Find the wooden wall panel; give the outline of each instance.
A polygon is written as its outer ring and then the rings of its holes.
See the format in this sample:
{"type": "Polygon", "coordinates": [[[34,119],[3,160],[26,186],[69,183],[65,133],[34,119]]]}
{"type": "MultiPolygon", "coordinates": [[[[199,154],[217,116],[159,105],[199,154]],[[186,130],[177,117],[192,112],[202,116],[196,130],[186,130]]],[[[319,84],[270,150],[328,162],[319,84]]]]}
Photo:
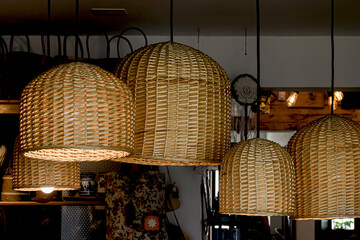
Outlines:
{"type": "MultiPolygon", "coordinates": [[[[305,101],[308,107],[295,107],[289,108],[284,101],[279,101],[277,100],[271,103],[270,112],[269,114],[261,113],[260,119],[260,130],[297,130],[301,128],[312,121],[322,117],[326,115],[330,114],[330,109],[327,102],[327,98],[326,93],[323,93],[324,99],[323,97],[322,103],[316,103],[315,106],[317,107],[310,107],[309,101],[305,101]],[[323,104],[323,107],[319,108],[319,104],[323,104]]],[[[340,103],[334,112],[335,114],[347,117],[356,121],[360,123],[360,109],[355,109],[347,110],[341,108],[340,103]]]]}

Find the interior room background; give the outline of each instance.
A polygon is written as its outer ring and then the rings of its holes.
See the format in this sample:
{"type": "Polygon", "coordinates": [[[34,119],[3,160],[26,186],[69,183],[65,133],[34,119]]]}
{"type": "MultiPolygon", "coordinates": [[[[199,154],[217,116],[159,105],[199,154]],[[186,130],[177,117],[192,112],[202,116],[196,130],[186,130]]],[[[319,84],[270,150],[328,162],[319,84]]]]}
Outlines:
{"type": "MultiPolygon", "coordinates": [[[[261,87],[276,90],[289,90],[293,91],[305,89],[318,90],[329,90],[330,69],[330,42],[328,36],[261,36],[261,74],[262,78],[261,87]]],[[[195,28],[193,36],[174,36],[174,41],[191,46],[205,53],[218,62],[225,70],[231,82],[238,75],[246,73],[256,76],[256,36],[247,36],[245,47],[245,36],[197,36],[195,28]]],[[[170,167],[172,178],[180,188],[180,198],[182,205],[180,209],[176,211],[182,227],[191,239],[201,239],[201,206],[200,189],[201,179],[198,171],[192,167],[170,167]]],[[[335,43],[335,69],[335,88],[341,90],[355,90],[360,88],[360,70],[358,66],[360,61],[360,36],[335,36],[335,43]]],[[[297,221],[297,240],[314,240],[314,221],[297,221]]],[[[91,36],[91,58],[98,58],[105,57],[106,44],[103,36],[91,36]]],[[[31,52],[41,53],[40,36],[30,36],[31,52]]],[[[141,36],[129,35],[128,37],[135,49],[144,46],[144,41],[141,36]]],[[[170,40],[168,36],[156,36],[147,34],[149,44],[170,40]]],[[[24,38],[17,37],[14,44],[14,51],[26,49],[24,38]]],[[[55,36],[51,41],[51,55],[57,55],[57,44],[55,36]]],[[[129,54],[129,49],[126,43],[121,43],[121,56],[129,54]]],[[[73,39],[69,37],[68,52],[73,54],[74,48],[73,39]]],[[[111,48],[111,56],[116,57],[115,40],[111,48]]],[[[9,41],[10,36],[4,36],[5,41],[9,41]]],[[[267,133],[263,132],[261,136],[266,138],[267,133]]],[[[161,167],[161,171],[166,172],[165,168],[161,167]]],[[[85,42],[85,36],[82,36],[83,42],[85,42]]],[[[171,214],[169,220],[173,221],[171,214]]],[[[274,220],[272,224],[277,224],[274,220]]]]}

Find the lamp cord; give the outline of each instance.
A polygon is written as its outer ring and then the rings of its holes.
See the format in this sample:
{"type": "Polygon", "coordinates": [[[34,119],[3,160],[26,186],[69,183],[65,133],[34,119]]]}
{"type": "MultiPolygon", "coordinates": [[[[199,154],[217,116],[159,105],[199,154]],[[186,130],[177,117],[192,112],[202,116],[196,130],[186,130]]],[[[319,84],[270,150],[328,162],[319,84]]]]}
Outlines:
{"type": "Polygon", "coordinates": [[[48,13],[48,19],[47,34],[47,54],[50,58],[50,36],[49,32],[51,21],[51,0],[48,0],[48,7],[47,11],[48,9],[47,15],[48,13]]]}
{"type": "Polygon", "coordinates": [[[197,32],[197,44],[198,46],[197,45],[199,51],[200,49],[200,27],[198,27],[197,32]]]}
{"type": "Polygon", "coordinates": [[[173,0],[170,0],[170,41],[173,42],[173,0]]]}
{"type": "Polygon", "coordinates": [[[256,0],[256,7],[257,29],[257,138],[261,137],[260,136],[260,90],[261,92],[260,87],[260,19],[259,0],[256,0]]]}
{"type": "Polygon", "coordinates": [[[334,63],[334,0],[331,0],[331,95],[332,99],[331,104],[331,115],[333,115],[334,101],[334,68],[335,70],[334,63]]]}
{"type": "Polygon", "coordinates": [[[75,18],[75,26],[76,30],[74,31],[76,31],[75,38],[75,61],[78,61],[78,48],[79,40],[78,33],[79,17],[79,0],[76,0],[75,18]]]}

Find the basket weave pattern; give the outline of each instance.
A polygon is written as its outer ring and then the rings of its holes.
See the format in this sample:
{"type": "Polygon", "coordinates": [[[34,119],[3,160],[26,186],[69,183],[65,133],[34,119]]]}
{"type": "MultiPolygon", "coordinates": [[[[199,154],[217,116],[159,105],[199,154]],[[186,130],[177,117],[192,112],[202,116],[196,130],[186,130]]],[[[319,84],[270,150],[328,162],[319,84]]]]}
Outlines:
{"type": "Polygon", "coordinates": [[[41,187],[54,187],[56,191],[80,189],[80,163],[74,162],[58,162],[41,160],[25,157],[20,150],[19,139],[17,139],[15,143],[13,157],[13,187],[15,190],[26,191],[37,191],[41,190],[41,187]]]}
{"type": "Polygon", "coordinates": [[[119,76],[135,94],[136,117],[135,122],[135,154],[125,160],[128,162],[155,165],[219,165],[223,157],[230,147],[230,119],[231,115],[230,86],[227,76],[221,66],[208,56],[193,48],[177,43],[166,42],[150,45],[137,51],[123,59],[115,71],[115,75],[119,76]]]}
{"type": "Polygon", "coordinates": [[[57,66],[42,74],[29,83],[22,93],[20,107],[20,125],[21,149],[25,151],[25,156],[39,159],[59,161],[96,161],[124,157],[133,152],[134,128],[135,113],[132,93],[125,84],[112,74],[94,65],[83,63],[71,63],[57,66]]]}
{"type": "Polygon", "coordinates": [[[310,123],[297,132],[290,140],[288,144],[288,151],[295,161],[296,183],[296,210],[294,218],[298,220],[307,219],[325,219],[355,217],[360,217],[360,125],[353,120],[343,117],[334,115],[321,118],[310,123]]]}
{"type": "Polygon", "coordinates": [[[236,144],[226,155],[221,166],[220,185],[219,212],[225,214],[250,215],[288,216],[294,213],[295,176],[294,169],[294,164],[289,154],[277,143],[265,139],[255,138],[236,144]]]}

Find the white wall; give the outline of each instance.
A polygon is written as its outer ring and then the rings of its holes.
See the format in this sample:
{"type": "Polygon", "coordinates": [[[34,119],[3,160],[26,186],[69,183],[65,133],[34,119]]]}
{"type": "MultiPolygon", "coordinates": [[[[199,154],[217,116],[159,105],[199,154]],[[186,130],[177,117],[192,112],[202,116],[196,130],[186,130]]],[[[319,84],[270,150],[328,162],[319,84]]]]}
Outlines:
{"type": "Polygon", "coordinates": [[[315,222],[311,220],[307,221],[296,221],[296,240],[315,240],[315,222]]]}
{"type": "MultiPolygon", "coordinates": [[[[176,182],[176,184],[179,188],[179,193],[181,205],[179,209],[175,211],[178,220],[181,227],[192,240],[201,240],[201,197],[200,193],[201,179],[200,175],[191,167],[169,167],[171,177],[173,182],[176,182]]],[[[173,213],[169,211],[168,215],[169,221],[175,225],[176,223],[173,213]]],[[[164,172],[167,177],[167,183],[168,179],[167,173],[165,167],[160,167],[160,171],[164,172]]]]}

